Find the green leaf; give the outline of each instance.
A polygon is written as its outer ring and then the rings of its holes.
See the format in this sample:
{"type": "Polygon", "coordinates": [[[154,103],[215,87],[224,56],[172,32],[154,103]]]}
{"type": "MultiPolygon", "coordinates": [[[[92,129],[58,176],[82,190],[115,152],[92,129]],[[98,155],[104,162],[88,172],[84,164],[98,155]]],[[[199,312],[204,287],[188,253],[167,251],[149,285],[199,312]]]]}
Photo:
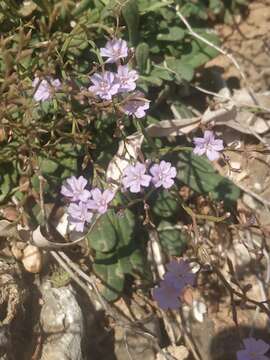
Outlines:
{"type": "Polygon", "coordinates": [[[224,3],[220,0],[210,0],[209,5],[209,9],[213,11],[214,14],[219,14],[223,12],[224,10],[224,3]]]}
{"type": "Polygon", "coordinates": [[[94,266],[93,264],[93,269],[102,282],[103,287],[102,291],[102,295],[106,298],[107,301],[114,301],[121,296],[124,286],[124,275],[117,261],[117,257],[115,255],[99,253],[97,251],[94,266]]]}
{"type": "Polygon", "coordinates": [[[135,46],[138,44],[139,38],[139,21],[140,17],[139,16],[139,12],[137,2],[137,0],[129,0],[122,8],[122,14],[126,23],[128,27],[129,37],[129,39],[132,45],[135,46]]]}
{"type": "Polygon", "coordinates": [[[168,81],[172,81],[174,76],[172,72],[171,72],[165,68],[154,67],[150,74],[151,78],[157,78],[168,81]]]}
{"type": "Polygon", "coordinates": [[[241,192],[239,188],[234,185],[231,181],[225,178],[218,174],[212,166],[210,162],[203,157],[197,156],[191,153],[187,153],[181,152],[178,156],[179,160],[177,164],[178,173],[177,178],[187,185],[191,188],[198,193],[206,194],[210,194],[211,198],[219,201],[223,200],[226,206],[232,206],[235,201],[239,198],[241,192]]]}
{"type": "Polygon", "coordinates": [[[144,43],[140,43],[137,47],[136,50],[135,55],[137,63],[139,70],[140,73],[143,74],[145,73],[147,67],[147,63],[149,59],[149,48],[148,44],[144,43]]]}
{"type": "Polygon", "coordinates": [[[207,9],[205,5],[204,6],[203,1],[199,1],[193,2],[189,1],[181,7],[181,13],[186,17],[190,17],[195,16],[193,17],[204,19],[202,20],[207,20],[208,15],[207,14],[207,9]]]}
{"type": "MultiPolygon", "coordinates": [[[[38,175],[33,175],[31,178],[31,184],[33,187],[35,191],[37,191],[38,194],[40,190],[40,181],[38,175]]],[[[46,193],[50,191],[51,190],[49,185],[48,182],[43,183],[43,189],[44,193],[46,193]]]]}
{"type": "Polygon", "coordinates": [[[161,191],[163,192],[159,192],[156,200],[153,206],[153,212],[157,215],[162,218],[167,218],[171,217],[176,214],[179,210],[179,205],[175,196],[171,195],[169,191],[161,191]]]}
{"type": "Polygon", "coordinates": [[[42,155],[38,158],[38,165],[40,170],[42,174],[54,174],[58,168],[59,165],[60,164],[55,161],[51,159],[47,158],[42,155]]]}
{"type": "Polygon", "coordinates": [[[185,30],[179,27],[170,27],[167,33],[162,33],[157,35],[157,40],[162,41],[167,41],[176,42],[182,40],[185,36],[185,30]]]}
{"type": "Polygon", "coordinates": [[[173,224],[169,222],[162,220],[164,221],[161,221],[157,229],[159,233],[160,242],[162,246],[169,255],[174,256],[180,256],[186,246],[187,242],[187,234],[182,231],[176,228],[175,224],[173,224]]]}
{"type": "Polygon", "coordinates": [[[11,163],[3,163],[1,164],[0,173],[0,202],[4,201],[10,194],[15,186],[17,186],[17,177],[18,175],[16,167],[11,163]]]}
{"type": "Polygon", "coordinates": [[[155,11],[163,7],[165,7],[171,4],[175,1],[171,0],[164,1],[150,0],[145,0],[143,1],[139,1],[139,9],[140,13],[144,14],[153,11],[155,11]]]}
{"type": "Polygon", "coordinates": [[[194,75],[194,69],[192,65],[181,60],[173,58],[167,58],[166,60],[168,68],[172,70],[180,79],[181,80],[191,81],[194,75]]]}
{"type": "MultiPolygon", "coordinates": [[[[207,45],[203,42],[196,39],[191,40],[191,51],[190,48],[188,54],[181,56],[181,60],[184,64],[185,63],[194,68],[200,67],[213,58],[218,55],[218,51],[216,50],[212,47],[207,45]]],[[[204,36],[207,40],[211,41],[213,44],[218,45],[219,43],[219,39],[216,34],[211,33],[211,34],[205,31],[197,31],[200,35],[204,36]]]]}
{"type": "Polygon", "coordinates": [[[124,274],[130,274],[132,275],[144,273],[145,268],[142,254],[138,246],[138,241],[135,241],[134,235],[135,227],[135,216],[130,210],[126,209],[123,214],[115,214],[111,209],[107,214],[102,216],[105,222],[101,222],[97,232],[94,227],[94,238],[93,235],[93,231],[89,234],[87,236],[90,246],[96,250],[96,254],[94,264],[94,269],[97,274],[103,281],[105,289],[103,294],[108,301],[113,301],[120,296],[124,285],[124,274]],[[109,245],[103,244],[112,240],[113,237],[114,247],[111,241],[109,245]],[[110,252],[103,252],[109,249],[110,249],[110,252]]]}
{"type": "Polygon", "coordinates": [[[102,215],[97,221],[90,233],[88,233],[86,237],[88,240],[90,248],[91,248],[99,252],[109,252],[113,250],[116,246],[118,240],[114,225],[112,221],[112,217],[114,217],[113,210],[109,210],[106,214],[102,215]]]}
{"type": "Polygon", "coordinates": [[[84,31],[77,27],[78,28],[74,28],[70,34],[63,34],[66,38],[62,47],[61,52],[63,53],[67,52],[71,54],[76,56],[80,56],[83,50],[87,49],[89,46],[87,35],[84,31]]]}
{"type": "Polygon", "coordinates": [[[151,85],[160,86],[161,86],[163,82],[161,78],[157,78],[153,76],[149,75],[151,76],[140,76],[140,80],[141,79],[151,84],[151,85]]]}
{"type": "Polygon", "coordinates": [[[75,18],[76,17],[80,15],[85,11],[89,9],[92,4],[92,0],[83,0],[79,3],[78,3],[74,10],[73,9],[72,14],[75,18]]]}
{"type": "Polygon", "coordinates": [[[124,274],[130,273],[128,274],[133,274],[133,270],[142,270],[142,262],[143,264],[141,253],[137,250],[137,245],[134,238],[135,222],[135,216],[130,210],[126,209],[123,215],[116,217],[117,234],[119,239],[118,250],[118,254],[119,264],[124,274]]]}

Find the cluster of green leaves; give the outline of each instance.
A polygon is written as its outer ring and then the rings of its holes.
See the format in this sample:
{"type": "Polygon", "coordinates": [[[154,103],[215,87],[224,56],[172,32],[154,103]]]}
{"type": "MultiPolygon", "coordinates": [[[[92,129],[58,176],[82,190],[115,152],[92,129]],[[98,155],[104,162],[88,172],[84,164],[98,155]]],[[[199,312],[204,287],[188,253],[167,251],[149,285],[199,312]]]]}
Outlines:
{"type": "Polygon", "coordinates": [[[87,236],[90,248],[95,251],[95,260],[93,268],[103,284],[103,295],[107,300],[112,301],[119,297],[124,288],[125,280],[125,275],[129,274],[135,277],[146,276],[147,272],[141,243],[138,238],[138,224],[136,221],[134,213],[127,208],[124,212],[116,214],[114,210],[110,210],[99,218],[91,231],[87,236]]]}

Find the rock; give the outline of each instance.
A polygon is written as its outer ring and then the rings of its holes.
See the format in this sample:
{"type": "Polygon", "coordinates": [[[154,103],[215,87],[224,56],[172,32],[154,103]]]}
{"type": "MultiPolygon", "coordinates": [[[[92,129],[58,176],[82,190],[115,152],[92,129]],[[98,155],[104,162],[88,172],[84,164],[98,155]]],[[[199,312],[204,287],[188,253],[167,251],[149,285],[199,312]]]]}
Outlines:
{"type": "MultiPolygon", "coordinates": [[[[185,360],[188,358],[189,354],[189,353],[188,349],[184,346],[180,345],[181,346],[176,346],[170,345],[170,346],[164,349],[162,349],[178,360],[185,360]]],[[[166,358],[163,354],[159,353],[158,352],[156,359],[157,360],[166,360],[166,358]]]]}
{"type": "MultiPolygon", "coordinates": [[[[84,332],[83,319],[83,315],[80,307],[77,302],[75,292],[71,285],[60,288],[53,288],[50,282],[46,281],[41,288],[42,295],[44,303],[41,310],[40,319],[41,326],[44,334],[44,341],[42,345],[41,357],[40,360],[83,360],[82,350],[81,345],[84,332]]],[[[91,360],[89,356],[87,360],[91,360]]]]}
{"type": "Polygon", "coordinates": [[[130,330],[124,330],[122,327],[118,326],[115,329],[115,355],[117,360],[126,360],[130,358],[138,360],[155,360],[155,350],[154,345],[148,338],[141,335],[133,332],[130,330]]]}
{"type": "Polygon", "coordinates": [[[0,315],[1,313],[0,322],[0,360],[18,359],[23,341],[20,325],[22,321],[21,317],[22,313],[22,309],[25,309],[25,304],[27,296],[27,291],[23,282],[22,275],[17,262],[0,260],[0,315]]]}
{"type": "Polygon", "coordinates": [[[38,273],[41,271],[43,262],[42,259],[42,254],[41,250],[37,247],[32,245],[27,245],[24,250],[23,253],[22,262],[25,269],[26,270],[31,273],[38,273]]]}

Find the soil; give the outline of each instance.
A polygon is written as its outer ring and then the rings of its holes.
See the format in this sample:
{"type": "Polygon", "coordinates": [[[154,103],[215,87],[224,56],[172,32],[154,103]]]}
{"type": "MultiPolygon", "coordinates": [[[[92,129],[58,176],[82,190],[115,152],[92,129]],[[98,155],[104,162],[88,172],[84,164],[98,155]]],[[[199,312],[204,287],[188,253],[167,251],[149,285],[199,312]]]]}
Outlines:
{"type": "MultiPolygon", "coordinates": [[[[244,18],[237,16],[233,18],[233,24],[229,25],[217,25],[216,30],[222,42],[222,47],[235,57],[248,79],[254,91],[266,91],[270,89],[270,64],[269,60],[270,52],[270,39],[269,35],[270,27],[270,0],[259,0],[251,3],[246,17],[244,18]]],[[[223,74],[224,79],[228,81],[232,88],[239,88],[245,86],[239,76],[239,72],[229,59],[221,55],[208,63],[206,67],[218,67],[223,74]]]]}

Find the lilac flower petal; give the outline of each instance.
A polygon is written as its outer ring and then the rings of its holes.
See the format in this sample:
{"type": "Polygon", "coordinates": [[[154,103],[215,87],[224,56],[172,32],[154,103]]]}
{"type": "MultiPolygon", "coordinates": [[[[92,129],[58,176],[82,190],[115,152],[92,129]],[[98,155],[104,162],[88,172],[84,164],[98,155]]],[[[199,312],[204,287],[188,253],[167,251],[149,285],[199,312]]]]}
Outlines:
{"type": "Polygon", "coordinates": [[[161,186],[162,186],[166,189],[170,188],[174,183],[174,177],[175,179],[177,173],[175,168],[171,166],[171,162],[165,162],[163,159],[160,164],[155,164],[150,168],[150,172],[152,176],[152,181],[155,187],[157,188],[161,186]]]}
{"type": "Polygon", "coordinates": [[[103,72],[105,73],[97,74],[97,73],[91,76],[90,79],[94,85],[90,86],[88,90],[93,93],[97,96],[104,100],[111,100],[113,95],[117,94],[120,85],[118,83],[114,73],[107,71],[103,72]]]}
{"type": "Polygon", "coordinates": [[[237,360],[250,360],[250,358],[246,350],[241,350],[237,352],[237,360]]]}
{"type": "Polygon", "coordinates": [[[145,187],[148,187],[151,181],[151,176],[147,175],[141,175],[141,185],[145,187]]]}
{"type": "Polygon", "coordinates": [[[60,86],[61,88],[61,83],[59,79],[54,79],[48,78],[48,80],[44,79],[40,81],[41,80],[37,77],[36,76],[32,83],[32,85],[35,89],[34,98],[36,101],[41,101],[41,102],[52,99],[53,89],[55,90],[59,89],[60,86]]]}
{"type": "Polygon", "coordinates": [[[214,140],[214,135],[212,131],[208,130],[207,129],[204,133],[204,138],[206,142],[212,143],[214,140]]]}
{"type": "Polygon", "coordinates": [[[214,140],[212,145],[214,150],[217,151],[222,151],[224,148],[223,144],[223,140],[219,139],[215,139],[217,140],[214,140]]]}
{"type": "Polygon", "coordinates": [[[107,203],[108,203],[114,198],[115,194],[114,192],[108,189],[104,191],[103,196],[107,203]]]}
{"type": "Polygon", "coordinates": [[[220,154],[216,151],[212,149],[207,149],[206,152],[206,154],[209,160],[212,161],[217,160],[220,156],[220,154]]]}
{"type": "Polygon", "coordinates": [[[179,262],[180,261],[174,260],[171,261],[165,265],[167,270],[176,274],[181,274],[182,272],[186,272],[190,270],[188,262],[183,260],[179,262]]]}
{"type": "Polygon", "coordinates": [[[113,63],[118,61],[119,60],[128,56],[128,48],[127,43],[125,40],[119,39],[112,39],[114,40],[110,40],[106,43],[105,47],[100,49],[100,53],[102,57],[106,57],[109,58],[105,61],[108,63],[113,63]]]}
{"type": "Polygon", "coordinates": [[[264,354],[270,349],[270,345],[269,345],[262,340],[261,339],[257,340],[252,337],[250,337],[243,340],[243,341],[245,348],[244,350],[239,350],[237,353],[237,360],[269,360],[269,357],[265,356],[264,354]]]}
{"type": "Polygon", "coordinates": [[[193,153],[198,155],[200,156],[206,153],[206,149],[204,147],[200,147],[198,146],[193,149],[193,153]]]}
{"type": "Polygon", "coordinates": [[[264,354],[270,349],[270,345],[269,345],[262,340],[260,339],[256,340],[255,338],[251,337],[244,339],[243,342],[245,346],[245,347],[248,351],[260,354],[264,354]]]}
{"type": "Polygon", "coordinates": [[[160,286],[161,287],[153,289],[153,297],[157,302],[160,308],[161,308],[165,310],[169,309],[178,309],[180,305],[180,302],[178,297],[179,295],[179,290],[172,285],[171,283],[163,281],[161,281],[160,286]]]}
{"type": "Polygon", "coordinates": [[[86,203],[81,202],[79,203],[71,203],[69,206],[67,211],[69,216],[69,223],[74,226],[75,226],[76,231],[82,232],[84,229],[85,223],[88,222],[88,224],[91,220],[93,215],[89,210],[86,203]]]}
{"type": "Polygon", "coordinates": [[[140,92],[136,92],[126,100],[124,102],[121,106],[124,113],[128,115],[132,115],[138,118],[141,118],[145,116],[145,112],[149,109],[149,101],[144,98],[142,93],[140,92]]]}
{"type": "Polygon", "coordinates": [[[86,190],[85,187],[87,184],[87,180],[82,176],[81,176],[77,179],[74,175],[66,180],[62,186],[61,190],[61,194],[69,198],[71,198],[70,200],[75,202],[77,201],[81,201],[86,202],[91,196],[91,195],[90,191],[86,190]]]}
{"type": "Polygon", "coordinates": [[[140,183],[134,181],[130,183],[130,190],[132,193],[136,193],[140,192],[141,188],[140,183]]]}
{"type": "Polygon", "coordinates": [[[169,263],[165,265],[168,271],[165,275],[164,280],[169,281],[173,283],[175,287],[180,289],[188,285],[194,286],[196,276],[195,274],[191,272],[188,262],[183,260],[177,261],[178,260],[173,260],[169,263]]]}
{"type": "Polygon", "coordinates": [[[123,174],[122,183],[126,189],[129,188],[129,189],[132,193],[136,193],[140,192],[141,188],[142,187],[146,187],[150,186],[151,176],[145,174],[146,170],[146,166],[144,164],[137,162],[134,166],[130,165],[128,166],[124,169],[123,174]]]}
{"type": "Polygon", "coordinates": [[[102,194],[101,190],[97,188],[95,188],[91,190],[92,197],[94,201],[96,201],[100,200],[100,198],[102,194]]]}
{"type": "Polygon", "coordinates": [[[194,137],[193,140],[194,144],[197,146],[204,146],[205,144],[205,139],[203,138],[198,137],[194,137]]]}
{"type": "Polygon", "coordinates": [[[96,188],[91,191],[92,197],[94,199],[90,199],[87,203],[88,208],[94,210],[98,211],[100,214],[104,214],[107,210],[108,209],[108,205],[113,198],[114,198],[115,194],[114,192],[108,189],[106,190],[102,193],[100,189],[96,188]]]}
{"type": "Polygon", "coordinates": [[[223,150],[224,149],[223,142],[221,139],[215,139],[212,131],[206,130],[204,133],[204,137],[202,138],[195,137],[193,140],[195,147],[193,150],[193,154],[194,153],[201,156],[201,155],[206,154],[206,155],[210,161],[213,161],[218,159],[220,155],[219,152],[223,150]]]}
{"type": "Polygon", "coordinates": [[[123,92],[127,92],[135,90],[136,86],[136,80],[138,79],[138,75],[136,71],[128,69],[128,65],[119,65],[117,71],[116,79],[120,86],[118,91],[119,93],[123,92]]]}

